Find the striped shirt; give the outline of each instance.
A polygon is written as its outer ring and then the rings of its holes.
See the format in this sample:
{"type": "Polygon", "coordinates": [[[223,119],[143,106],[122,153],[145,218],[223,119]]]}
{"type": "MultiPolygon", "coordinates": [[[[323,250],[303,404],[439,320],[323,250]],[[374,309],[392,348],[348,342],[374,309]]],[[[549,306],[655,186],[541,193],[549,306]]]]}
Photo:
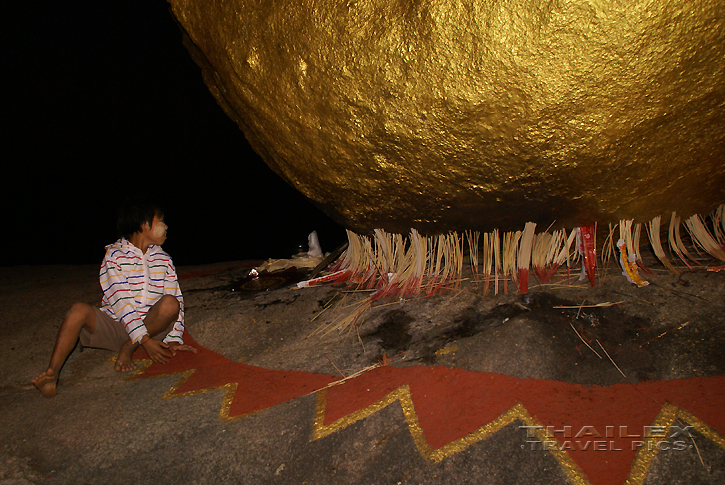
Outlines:
{"type": "Polygon", "coordinates": [[[144,254],[126,239],[122,238],[107,247],[100,271],[100,282],[104,295],[102,301],[102,310],[122,324],[129,335],[131,341],[136,342],[148,333],[143,320],[150,309],[162,296],[168,294],[176,297],[180,306],[180,311],[173,328],[163,340],[167,343],[171,341],[183,343],[182,335],[184,328],[184,310],[183,299],[178,283],[175,268],[169,255],[159,246],[151,245],[144,254]]]}

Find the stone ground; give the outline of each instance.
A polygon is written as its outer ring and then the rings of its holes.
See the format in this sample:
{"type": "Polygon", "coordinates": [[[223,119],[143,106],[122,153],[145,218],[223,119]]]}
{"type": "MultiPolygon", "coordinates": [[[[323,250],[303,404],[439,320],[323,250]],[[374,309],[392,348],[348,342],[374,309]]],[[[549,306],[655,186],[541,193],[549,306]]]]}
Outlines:
{"type": "MultiPolygon", "coordinates": [[[[0,267],[0,360],[0,484],[65,483],[334,483],[384,484],[405,483],[557,483],[576,482],[552,453],[522,449],[526,437],[515,422],[437,462],[421,455],[400,403],[393,403],[321,439],[312,439],[316,408],[315,394],[302,396],[235,420],[219,419],[224,388],[171,400],[161,398],[179,379],[178,374],[132,381],[113,371],[112,353],[95,349],[75,350],[62,370],[58,397],[44,400],[29,381],[45,368],[63,315],[75,300],[98,305],[101,295],[95,266],[0,267]]],[[[331,375],[350,374],[390,359],[392,368],[439,367],[576,384],[600,386],[725,375],[725,274],[696,269],[673,277],[648,256],[650,286],[638,289],[626,281],[615,266],[599,270],[596,288],[559,274],[550,285],[532,285],[525,299],[509,289],[508,295],[486,296],[467,279],[456,292],[390,303],[373,308],[355,330],[320,334],[348,314],[367,294],[339,286],[298,289],[294,282],[305,275],[291,271],[273,279],[253,279],[248,276],[252,261],[178,268],[185,298],[187,329],[198,344],[232,361],[279,371],[301,371],[331,375]]],[[[725,446],[694,432],[698,447],[656,456],[640,483],[725,483],[725,446]]],[[[253,394],[261,391],[249,383],[242,392],[253,394]]]]}

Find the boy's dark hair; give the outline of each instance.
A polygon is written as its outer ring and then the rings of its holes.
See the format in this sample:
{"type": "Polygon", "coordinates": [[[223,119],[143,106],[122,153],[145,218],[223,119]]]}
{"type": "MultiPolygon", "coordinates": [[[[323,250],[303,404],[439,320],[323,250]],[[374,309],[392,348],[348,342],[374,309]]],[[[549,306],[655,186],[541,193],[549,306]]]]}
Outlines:
{"type": "Polygon", "coordinates": [[[143,231],[142,225],[147,222],[151,227],[155,215],[162,219],[164,215],[163,209],[159,206],[143,196],[132,196],[125,199],[118,210],[117,229],[119,237],[130,238],[134,233],[143,231]]]}

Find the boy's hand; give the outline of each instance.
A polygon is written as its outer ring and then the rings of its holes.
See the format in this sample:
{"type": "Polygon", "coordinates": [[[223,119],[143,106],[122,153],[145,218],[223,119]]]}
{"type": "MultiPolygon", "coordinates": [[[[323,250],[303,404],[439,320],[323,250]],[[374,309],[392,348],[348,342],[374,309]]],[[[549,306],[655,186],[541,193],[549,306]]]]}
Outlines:
{"type": "Polygon", "coordinates": [[[196,353],[199,351],[197,349],[189,345],[176,342],[171,342],[167,344],[172,356],[176,356],[176,351],[190,351],[196,353]]]}
{"type": "Polygon", "coordinates": [[[151,338],[147,336],[144,336],[144,340],[141,341],[141,344],[153,362],[160,363],[167,363],[168,361],[173,355],[168,349],[168,345],[165,343],[151,338]]]}

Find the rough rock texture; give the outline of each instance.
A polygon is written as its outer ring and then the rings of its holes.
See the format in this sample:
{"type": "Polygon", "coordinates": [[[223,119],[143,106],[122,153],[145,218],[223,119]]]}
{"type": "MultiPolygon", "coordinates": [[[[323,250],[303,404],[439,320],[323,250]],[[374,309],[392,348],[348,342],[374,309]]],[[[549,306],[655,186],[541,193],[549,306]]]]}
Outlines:
{"type": "MultiPolygon", "coordinates": [[[[29,382],[46,366],[62,317],[73,301],[100,303],[97,266],[21,266],[0,268],[0,364],[0,485],[129,484],[361,484],[518,484],[625,483],[613,476],[614,462],[606,462],[607,473],[574,475],[549,452],[532,450],[519,420],[439,462],[430,462],[419,452],[400,403],[390,405],[323,438],[312,439],[318,397],[310,394],[231,421],[219,419],[226,388],[166,399],[164,394],[184,376],[177,374],[134,380],[113,371],[114,353],[97,349],[73,352],[61,373],[58,397],[44,400],[29,382]]],[[[299,289],[293,284],[256,292],[239,288],[252,265],[233,262],[211,266],[178,268],[185,300],[187,329],[199,344],[228,359],[267,371],[305,371],[328,375],[352,374],[379,362],[384,352],[397,370],[448,369],[452,372],[494,373],[522,380],[550,379],[562,385],[581,384],[583,390],[613,385],[625,387],[627,413],[654,404],[646,382],[667,381],[702,400],[724,393],[721,386],[688,387],[687,381],[725,375],[725,274],[695,270],[675,276],[656,268],[653,255],[644,253],[645,262],[654,270],[649,287],[638,288],[625,282],[615,264],[601,268],[596,288],[558,274],[555,285],[531,286],[532,301],[514,295],[484,296],[465,271],[464,291],[376,306],[355,333],[333,332],[326,337],[309,336],[319,325],[329,325],[350,310],[351,299],[364,298],[365,293],[349,293],[346,287],[327,286],[299,289]],[[585,307],[606,302],[622,302],[612,307],[585,307]]],[[[657,452],[650,467],[633,468],[628,483],[663,484],[725,484],[724,424],[716,437],[692,431],[695,448],[657,452]]],[[[460,415],[477,416],[475,401],[462,413],[461,395],[444,392],[435,378],[430,380],[431,393],[455,422],[460,415]]],[[[612,415],[606,401],[563,401],[573,414],[601,416],[607,425],[628,424],[612,415]]],[[[238,386],[240,397],[275,394],[269,380],[259,379],[238,386]]],[[[724,422],[715,411],[710,418],[693,413],[711,426],[724,422]]],[[[385,385],[385,379],[376,377],[368,391],[385,385]]],[[[591,451],[602,462],[612,455],[591,451]]],[[[502,395],[502,390],[491,385],[490,394],[502,395]]]]}
{"type": "Polygon", "coordinates": [[[708,212],[725,199],[725,3],[719,0],[697,2],[624,0],[618,1],[469,0],[460,2],[433,0],[410,1],[366,0],[344,2],[323,0],[169,0],[173,12],[187,36],[186,45],[201,68],[209,89],[269,166],[343,225],[362,233],[377,227],[405,233],[411,226],[429,234],[463,229],[520,228],[526,221],[570,226],[632,218],[642,221],[677,210],[682,216],[708,212]]]}

